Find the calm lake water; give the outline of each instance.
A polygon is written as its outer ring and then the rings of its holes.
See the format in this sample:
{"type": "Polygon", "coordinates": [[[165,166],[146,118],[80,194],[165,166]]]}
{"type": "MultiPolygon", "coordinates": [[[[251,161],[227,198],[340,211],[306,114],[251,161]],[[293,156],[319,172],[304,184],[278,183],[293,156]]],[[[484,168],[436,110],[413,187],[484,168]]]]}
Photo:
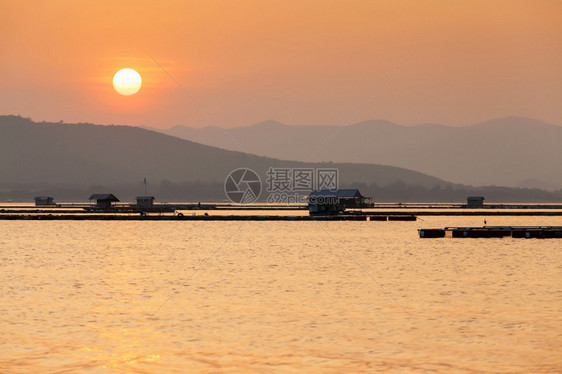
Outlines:
{"type": "MultiPolygon", "coordinates": [[[[562,373],[562,240],[510,239],[418,239],[416,228],[470,225],[483,226],[483,217],[422,217],[424,221],[410,222],[199,222],[1,221],[0,226],[0,373],[168,373],[204,372],[217,373],[250,372],[269,373],[302,372],[475,373],[562,373]]],[[[488,217],[488,225],[562,225],[562,217],[488,217]]]]}

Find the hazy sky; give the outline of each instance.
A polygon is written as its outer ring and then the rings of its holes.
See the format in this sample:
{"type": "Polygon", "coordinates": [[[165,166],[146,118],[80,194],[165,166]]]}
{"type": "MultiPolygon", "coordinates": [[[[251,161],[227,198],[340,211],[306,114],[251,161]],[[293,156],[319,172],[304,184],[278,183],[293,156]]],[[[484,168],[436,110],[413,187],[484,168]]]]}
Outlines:
{"type": "Polygon", "coordinates": [[[504,116],[527,116],[562,125],[562,1],[451,1],[447,0],[401,1],[118,1],[0,1],[0,77],[0,114],[20,114],[36,120],[127,124],[163,127],[179,124],[201,127],[215,124],[149,56],[154,57],[226,127],[250,125],[270,118],[288,124],[339,125],[411,55],[407,63],[350,121],[384,119],[407,125],[432,122],[455,125],[465,125],[504,116]],[[135,68],[143,77],[143,87],[136,96],[121,96],[111,87],[115,71],[125,67],[135,68]]]}

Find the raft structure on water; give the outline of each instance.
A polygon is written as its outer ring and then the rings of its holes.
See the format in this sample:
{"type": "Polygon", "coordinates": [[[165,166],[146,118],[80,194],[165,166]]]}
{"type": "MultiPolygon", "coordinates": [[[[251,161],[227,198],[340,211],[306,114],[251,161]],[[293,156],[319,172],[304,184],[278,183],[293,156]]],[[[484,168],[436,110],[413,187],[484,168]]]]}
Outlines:
{"type": "Polygon", "coordinates": [[[319,215],[229,215],[190,214],[192,215],[182,213],[172,214],[148,214],[143,212],[134,214],[114,213],[75,213],[58,214],[46,213],[20,214],[0,214],[0,220],[38,220],[91,221],[415,221],[417,217],[407,214],[389,215],[349,214],[319,215]]]}
{"type": "Polygon", "coordinates": [[[562,226],[484,226],[482,227],[446,227],[443,229],[418,229],[420,238],[442,238],[446,237],[457,238],[502,238],[506,237],[517,238],[555,239],[554,238],[562,239],[562,226]]]}

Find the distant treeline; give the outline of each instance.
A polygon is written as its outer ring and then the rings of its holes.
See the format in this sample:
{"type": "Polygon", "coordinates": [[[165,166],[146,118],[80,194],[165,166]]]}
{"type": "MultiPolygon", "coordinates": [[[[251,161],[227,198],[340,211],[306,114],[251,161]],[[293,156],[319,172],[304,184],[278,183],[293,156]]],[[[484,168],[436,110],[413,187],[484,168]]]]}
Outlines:
{"type": "Polygon", "coordinates": [[[451,184],[443,187],[438,185],[432,188],[427,188],[420,186],[414,186],[401,183],[397,183],[382,187],[375,185],[369,185],[361,183],[354,183],[348,187],[360,189],[363,195],[374,197],[374,201],[385,202],[465,202],[468,196],[485,196],[485,203],[507,203],[511,202],[516,203],[522,202],[535,203],[562,203],[562,190],[552,191],[547,191],[538,189],[515,188],[496,186],[489,186],[477,187],[451,184]]]}
{"type": "MultiPolygon", "coordinates": [[[[485,203],[517,203],[521,202],[538,203],[562,203],[562,190],[548,191],[537,189],[525,189],[493,186],[477,187],[450,184],[445,186],[437,185],[433,188],[429,188],[398,182],[387,186],[379,186],[375,184],[357,183],[341,186],[341,188],[355,188],[360,190],[363,195],[373,197],[374,202],[465,202],[467,196],[485,196],[485,203]]],[[[0,186],[0,201],[32,202],[34,197],[45,195],[54,197],[56,202],[87,202],[90,195],[96,193],[113,193],[123,202],[133,202],[136,196],[144,195],[144,185],[138,183],[133,185],[106,186],[102,185],[93,186],[57,187],[23,186],[0,186]]],[[[187,182],[180,183],[163,180],[158,183],[149,183],[147,193],[155,197],[157,202],[189,202],[204,201],[215,202],[228,201],[222,183],[187,182]]],[[[259,201],[266,201],[268,193],[263,190],[259,201]]]]}

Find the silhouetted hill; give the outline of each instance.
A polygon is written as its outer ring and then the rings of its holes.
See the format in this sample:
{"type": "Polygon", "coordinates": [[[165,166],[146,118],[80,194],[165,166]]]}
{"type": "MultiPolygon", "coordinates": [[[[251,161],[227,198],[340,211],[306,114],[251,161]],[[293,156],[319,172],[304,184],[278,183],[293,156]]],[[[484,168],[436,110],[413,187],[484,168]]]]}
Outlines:
{"type": "MultiPolygon", "coordinates": [[[[1,116],[0,121],[0,185],[4,190],[18,188],[29,189],[32,185],[35,191],[44,191],[49,188],[59,191],[66,189],[88,189],[98,193],[103,188],[111,192],[124,186],[138,186],[137,195],[142,191],[141,182],[146,177],[152,185],[165,186],[169,189],[180,189],[184,186],[183,196],[189,197],[189,188],[196,186],[203,190],[210,188],[224,197],[222,185],[227,175],[234,169],[244,167],[255,170],[265,182],[267,169],[271,167],[278,168],[305,167],[313,168],[322,167],[338,168],[340,172],[340,181],[345,185],[357,183],[375,186],[386,186],[398,183],[429,188],[449,185],[442,180],[417,172],[389,166],[345,163],[302,163],[248,155],[240,152],[229,151],[200,144],[140,128],[124,126],[103,126],[90,124],[38,123],[18,116],[1,116]]],[[[199,195],[190,195],[197,199],[199,195]]]]}
{"type": "MultiPolygon", "coordinates": [[[[415,126],[401,126],[385,121],[367,121],[340,128],[333,126],[288,126],[270,120],[253,126],[229,130],[249,152],[275,158],[306,161],[358,162],[390,165],[415,170],[454,182],[473,185],[502,185],[516,187],[535,187],[547,189],[558,189],[562,187],[562,127],[527,118],[510,117],[492,120],[472,126],[456,127],[431,124],[415,126]]],[[[221,128],[211,127],[199,129],[177,126],[166,130],[158,130],[170,135],[225,149],[241,150],[221,128]]]]}

